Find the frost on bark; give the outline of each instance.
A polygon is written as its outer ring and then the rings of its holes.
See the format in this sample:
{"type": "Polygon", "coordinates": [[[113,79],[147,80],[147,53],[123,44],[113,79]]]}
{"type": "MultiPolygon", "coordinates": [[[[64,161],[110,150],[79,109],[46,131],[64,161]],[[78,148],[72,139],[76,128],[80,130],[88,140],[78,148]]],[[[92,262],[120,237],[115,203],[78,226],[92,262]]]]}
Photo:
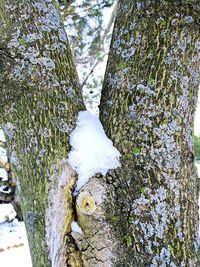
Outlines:
{"type": "Polygon", "coordinates": [[[75,173],[66,162],[67,154],[69,150],[69,134],[73,130],[78,112],[84,109],[83,102],[79,87],[78,79],[65,31],[55,2],[51,0],[32,0],[28,1],[6,0],[0,0],[0,89],[1,93],[0,104],[0,122],[6,134],[10,155],[13,174],[16,180],[29,240],[33,262],[33,266],[82,266],[82,261],[76,245],[70,233],[70,227],[74,214],[72,202],[73,198],[72,193],[76,178],[75,173]]]}
{"type": "Polygon", "coordinates": [[[122,168],[109,172],[107,194],[105,205],[107,219],[115,232],[115,236],[120,240],[124,255],[119,257],[120,262],[115,266],[182,266],[193,267],[197,266],[198,207],[197,200],[196,170],[194,163],[192,133],[198,88],[200,80],[200,1],[159,1],[120,0],[104,83],[100,108],[100,118],[108,136],[122,155],[121,161],[122,168]]]}

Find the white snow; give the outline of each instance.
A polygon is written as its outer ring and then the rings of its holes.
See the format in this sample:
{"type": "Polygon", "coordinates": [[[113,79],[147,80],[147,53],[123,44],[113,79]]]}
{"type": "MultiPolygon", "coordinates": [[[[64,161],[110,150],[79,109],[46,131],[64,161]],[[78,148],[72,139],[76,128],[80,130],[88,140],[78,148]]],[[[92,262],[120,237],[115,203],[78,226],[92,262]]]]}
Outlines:
{"type": "Polygon", "coordinates": [[[0,253],[0,262],[2,267],[32,267],[32,265],[30,253],[28,245],[24,244],[18,247],[14,247],[1,252],[0,253]]]}
{"type": "Polygon", "coordinates": [[[6,170],[2,168],[0,168],[0,181],[7,181],[8,179],[8,174],[6,170]]]}
{"type": "Polygon", "coordinates": [[[89,179],[89,178],[100,172],[103,175],[105,175],[109,169],[113,169],[119,167],[120,163],[119,159],[120,157],[120,153],[113,145],[111,140],[107,137],[105,133],[102,125],[97,116],[92,114],[88,111],[81,111],[78,116],[77,123],[76,127],[72,133],[70,139],[70,143],[72,147],[72,150],[69,154],[68,160],[72,167],[76,170],[78,174],[78,178],[76,190],[77,192],[89,179]]]}
{"type": "Polygon", "coordinates": [[[78,224],[77,222],[73,221],[71,224],[71,228],[72,232],[76,233],[83,234],[83,232],[81,228],[78,224]]]}
{"type": "Polygon", "coordinates": [[[0,224],[0,266],[11,267],[15,266],[18,267],[32,267],[31,259],[30,254],[28,243],[24,222],[20,222],[16,219],[13,220],[15,221],[9,223],[5,222],[0,224]]]}
{"type": "Polygon", "coordinates": [[[200,115],[200,87],[199,85],[198,100],[197,106],[195,114],[194,129],[194,133],[197,137],[198,136],[200,135],[200,119],[199,121],[200,115]]]}
{"type": "Polygon", "coordinates": [[[6,185],[1,185],[0,188],[0,193],[9,194],[12,192],[12,189],[10,188],[6,185]]]}
{"type": "Polygon", "coordinates": [[[5,250],[9,248],[20,246],[20,245],[22,242],[21,237],[21,233],[23,226],[17,219],[12,220],[14,221],[8,223],[4,223],[0,224],[0,240],[1,240],[0,244],[0,248],[1,250],[5,250]],[[5,242],[2,242],[3,241],[5,242]]]}
{"type": "Polygon", "coordinates": [[[5,148],[0,147],[0,156],[6,156],[7,154],[7,152],[5,148]]]}
{"type": "Polygon", "coordinates": [[[16,214],[15,209],[14,211],[13,205],[9,203],[10,204],[1,204],[0,207],[0,224],[4,222],[13,220],[15,218],[16,214]]]}
{"type": "Polygon", "coordinates": [[[8,157],[6,156],[0,155],[0,161],[3,165],[4,164],[8,162],[8,157]]]}
{"type": "Polygon", "coordinates": [[[6,142],[5,136],[3,131],[4,130],[0,129],[0,142],[6,142]]]}
{"type": "Polygon", "coordinates": [[[200,163],[195,162],[195,163],[197,170],[198,176],[200,179],[200,163]]]}
{"type": "Polygon", "coordinates": [[[0,147],[0,160],[3,164],[4,163],[8,162],[7,152],[5,148],[0,147]]]}

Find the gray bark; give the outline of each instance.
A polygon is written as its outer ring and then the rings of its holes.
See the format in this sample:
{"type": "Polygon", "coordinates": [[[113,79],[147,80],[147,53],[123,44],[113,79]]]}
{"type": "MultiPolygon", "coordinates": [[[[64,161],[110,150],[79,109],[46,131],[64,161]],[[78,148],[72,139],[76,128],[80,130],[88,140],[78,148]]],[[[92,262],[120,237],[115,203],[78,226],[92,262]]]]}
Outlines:
{"type": "Polygon", "coordinates": [[[84,106],[80,90],[77,74],[62,21],[58,11],[56,1],[47,0],[15,1],[2,0],[0,4],[0,88],[1,92],[0,107],[0,118],[2,127],[5,131],[9,148],[13,175],[15,179],[20,196],[20,200],[26,226],[34,267],[61,266],[80,266],[82,261],[74,240],[71,235],[71,223],[74,218],[72,191],[76,181],[76,176],[66,162],[67,154],[69,150],[69,136],[74,127],[77,114],[84,106]]]}
{"type": "Polygon", "coordinates": [[[69,136],[74,127],[78,112],[84,108],[76,71],[62,21],[56,7],[56,2],[51,0],[17,1],[2,0],[0,4],[0,87],[1,91],[0,108],[0,121],[7,135],[7,140],[11,154],[12,169],[20,194],[20,199],[29,238],[34,267],[44,267],[84,266],[88,267],[129,266],[197,266],[197,247],[196,243],[198,222],[197,191],[192,142],[193,117],[196,103],[199,80],[199,66],[200,34],[199,13],[200,7],[198,1],[135,1],[120,0],[115,25],[100,107],[100,116],[107,133],[121,153],[122,168],[111,171],[104,177],[97,175],[91,178],[75,199],[73,192],[77,177],[75,173],[66,161],[69,150],[69,136]],[[75,219],[83,230],[83,234],[71,232],[71,223],[75,219]]]}
{"type": "Polygon", "coordinates": [[[105,205],[107,217],[123,249],[123,253],[117,266],[197,266],[198,210],[197,185],[196,180],[197,176],[194,162],[192,134],[199,82],[200,50],[200,32],[199,15],[200,5],[199,1],[134,1],[120,0],[103,88],[100,110],[100,117],[107,133],[121,153],[122,168],[110,173],[110,187],[107,191],[107,199],[105,205]]]}

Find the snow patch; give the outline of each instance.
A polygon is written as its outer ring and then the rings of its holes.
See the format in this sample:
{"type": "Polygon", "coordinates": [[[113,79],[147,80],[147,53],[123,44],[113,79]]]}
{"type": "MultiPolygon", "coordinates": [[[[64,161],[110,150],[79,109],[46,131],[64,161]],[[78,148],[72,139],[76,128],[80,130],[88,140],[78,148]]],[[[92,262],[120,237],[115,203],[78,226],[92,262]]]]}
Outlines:
{"type": "Polygon", "coordinates": [[[3,131],[4,130],[0,129],[0,141],[4,143],[6,142],[5,136],[3,131]]]}
{"type": "Polygon", "coordinates": [[[81,228],[77,222],[73,221],[71,224],[71,228],[72,232],[76,233],[83,234],[83,232],[81,228]]]}
{"type": "Polygon", "coordinates": [[[5,148],[0,147],[0,155],[1,157],[5,157],[7,154],[7,152],[5,148]]]}
{"type": "Polygon", "coordinates": [[[14,209],[12,204],[8,203],[10,204],[1,204],[0,207],[0,223],[7,222],[5,221],[10,221],[14,219],[16,215],[16,213],[14,209]]]}
{"type": "Polygon", "coordinates": [[[0,181],[8,181],[8,174],[6,170],[2,168],[0,168],[0,181]]]}
{"type": "Polygon", "coordinates": [[[0,188],[0,193],[7,194],[8,194],[12,193],[12,189],[10,188],[6,185],[1,185],[0,188]]]}
{"type": "Polygon", "coordinates": [[[78,191],[89,179],[91,177],[100,172],[103,175],[105,175],[109,169],[120,167],[120,163],[119,159],[120,157],[120,153],[113,145],[112,141],[107,137],[105,133],[102,125],[98,117],[94,115],[88,111],[81,111],[78,116],[77,123],[76,127],[72,133],[70,139],[70,143],[72,147],[72,150],[69,154],[68,161],[71,165],[78,173],[78,178],[76,190],[78,191]]]}
{"type": "Polygon", "coordinates": [[[12,220],[14,221],[7,223],[9,222],[1,223],[0,226],[0,262],[2,267],[4,266],[9,267],[17,266],[24,267],[32,267],[31,259],[26,232],[24,222],[20,222],[16,219],[12,220]]]}

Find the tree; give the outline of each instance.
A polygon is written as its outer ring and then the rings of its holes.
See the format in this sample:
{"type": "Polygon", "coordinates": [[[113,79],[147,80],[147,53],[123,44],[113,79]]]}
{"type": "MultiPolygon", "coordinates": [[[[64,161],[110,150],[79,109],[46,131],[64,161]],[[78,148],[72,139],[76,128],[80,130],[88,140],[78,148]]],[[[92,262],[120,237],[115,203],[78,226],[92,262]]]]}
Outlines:
{"type": "Polygon", "coordinates": [[[199,137],[195,136],[194,137],[194,146],[195,156],[199,161],[200,157],[200,135],[199,137]]]}
{"type": "Polygon", "coordinates": [[[4,128],[12,155],[10,156],[14,175],[17,182],[21,197],[21,204],[27,229],[34,266],[50,266],[50,259],[54,267],[59,260],[60,267],[66,262],[70,262],[77,253],[75,244],[71,241],[72,237],[67,235],[70,231],[70,222],[72,218],[72,189],[75,183],[75,175],[65,161],[69,147],[68,140],[70,132],[75,124],[77,112],[85,108],[84,107],[77,75],[61,17],[58,12],[56,3],[49,0],[41,1],[4,1],[0,3],[1,25],[0,31],[1,39],[0,44],[1,62],[0,67],[1,95],[1,121],[4,128]],[[45,235],[48,235],[48,249],[45,235]],[[62,216],[58,215],[62,209],[62,216]],[[73,243],[70,247],[66,243],[73,243]],[[63,250],[66,244],[68,249],[63,250]]]}
{"type": "Polygon", "coordinates": [[[107,213],[109,221],[115,218],[113,223],[117,236],[121,238],[123,248],[127,244],[124,254],[126,259],[121,262],[121,266],[134,266],[138,264],[142,266],[197,266],[195,252],[195,240],[198,234],[198,220],[196,174],[194,170],[194,160],[192,140],[193,116],[196,103],[199,83],[199,30],[199,1],[120,1],[120,5],[115,26],[103,89],[100,110],[100,116],[107,133],[121,153],[122,167],[111,174],[115,186],[108,191],[107,213]]]}
{"type": "Polygon", "coordinates": [[[82,1],[67,1],[62,7],[62,12],[65,19],[65,28],[70,42],[70,46],[74,55],[75,60],[81,83],[82,91],[86,105],[92,108],[94,102],[99,103],[103,76],[102,72],[98,73],[94,71],[100,63],[106,60],[111,37],[111,30],[116,14],[117,1],[111,0],[84,0],[82,1]],[[115,5],[107,26],[103,25],[103,13],[105,9],[111,6],[115,1],[115,5]]]}
{"type": "Polygon", "coordinates": [[[198,222],[197,190],[192,141],[193,116],[196,103],[199,80],[200,25],[199,20],[200,1],[166,1],[120,0],[118,8],[100,106],[100,117],[107,134],[121,153],[121,168],[110,170],[106,176],[96,175],[85,184],[77,196],[72,196],[77,177],[66,160],[69,149],[69,136],[74,127],[78,112],[85,109],[74,64],[61,18],[54,0],[13,1],[3,0],[0,4],[0,55],[1,106],[0,116],[2,127],[6,133],[11,155],[12,168],[20,190],[21,203],[29,238],[34,266],[137,266],[197,266],[197,247],[196,243],[198,222]],[[71,232],[71,222],[76,219],[84,234],[71,232]]]}

